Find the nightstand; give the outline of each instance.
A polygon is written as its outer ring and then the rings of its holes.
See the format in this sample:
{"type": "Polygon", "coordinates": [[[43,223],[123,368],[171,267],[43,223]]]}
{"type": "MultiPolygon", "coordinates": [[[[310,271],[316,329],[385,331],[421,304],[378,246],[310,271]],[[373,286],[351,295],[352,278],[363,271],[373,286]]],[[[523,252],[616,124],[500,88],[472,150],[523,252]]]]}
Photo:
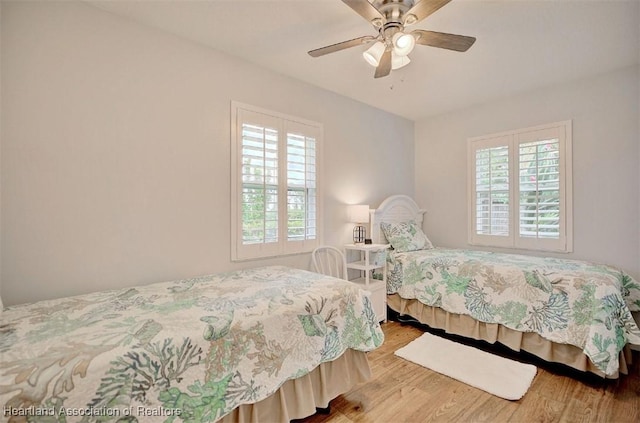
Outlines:
{"type": "Polygon", "coordinates": [[[371,292],[371,302],[379,321],[386,321],[387,317],[386,296],[386,251],[390,245],[388,244],[348,244],[344,246],[347,260],[347,269],[352,269],[360,271],[360,277],[350,281],[361,285],[365,289],[371,292]],[[370,274],[375,270],[379,270],[382,274],[382,280],[374,279],[370,274]]]}

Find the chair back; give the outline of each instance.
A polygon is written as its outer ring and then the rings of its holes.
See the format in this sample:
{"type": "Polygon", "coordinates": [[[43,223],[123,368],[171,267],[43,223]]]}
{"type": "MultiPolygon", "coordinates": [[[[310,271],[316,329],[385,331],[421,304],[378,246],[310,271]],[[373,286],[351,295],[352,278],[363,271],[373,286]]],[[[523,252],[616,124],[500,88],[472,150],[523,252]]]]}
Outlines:
{"type": "Polygon", "coordinates": [[[322,246],[316,248],[312,253],[312,259],[313,269],[315,272],[343,279],[348,280],[346,258],[343,252],[337,248],[332,246],[322,246]]]}

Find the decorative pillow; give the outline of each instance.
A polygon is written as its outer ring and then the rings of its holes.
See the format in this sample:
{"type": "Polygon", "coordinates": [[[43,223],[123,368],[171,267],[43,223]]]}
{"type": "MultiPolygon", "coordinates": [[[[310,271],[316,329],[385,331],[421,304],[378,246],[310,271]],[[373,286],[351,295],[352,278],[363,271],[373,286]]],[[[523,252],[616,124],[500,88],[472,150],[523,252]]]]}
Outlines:
{"type": "Polygon", "coordinates": [[[415,221],[406,221],[408,222],[394,223],[381,223],[381,228],[385,236],[395,251],[399,252],[403,252],[428,249],[432,249],[433,245],[415,221]]]}

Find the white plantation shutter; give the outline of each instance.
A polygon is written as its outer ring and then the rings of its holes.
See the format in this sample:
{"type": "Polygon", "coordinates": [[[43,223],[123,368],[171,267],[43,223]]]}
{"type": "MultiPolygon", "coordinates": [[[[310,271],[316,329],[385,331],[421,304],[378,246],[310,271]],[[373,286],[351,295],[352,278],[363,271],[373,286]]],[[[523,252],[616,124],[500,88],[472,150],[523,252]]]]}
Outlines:
{"type": "Polygon", "coordinates": [[[512,200],[510,190],[511,185],[510,146],[510,137],[497,137],[473,144],[474,149],[469,151],[472,164],[470,180],[472,184],[470,189],[473,193],[473,215],[472,244],[490,244],[500,246],[508,246],[512,244],[511,221],[512,200]]]}
{"type": "Polygon", "coordinates": [[[476,225],[477,233],[486,235],[509,236],[509,150],[508,146],[501,146],[476,150],[476,225]]]}
{"type": "Polygon", "coordinates": [[[287,210],[288,214],[287,229],[287,239],[291,241],[315,240],[316,234],[316,139],[300,133],[287,133],[287,210]]]}
{"type": "Polygon", "coordinates": [[[319,146],[322,129],[319,124],[234,102],[232,106],[232,217],[232,229],[236,232],[232,238],[232,260],[240,260],[310,251],[319,244],[318,236],[319,230],[318,172],[319,146]]]}
{"type": "Polygon", "coordinates": [[[519,231],[516,241],[516,247],[543,250],[557,250],[564,251],[566,247],[566,203],[564,185],[566,179],[565,164],[566,158],[564,153],[566,141],[566,128],[558,126],[521,133],[514,137],[518,147],[518,215],[517,219],[519,231]]]}
{"type": "Polygon", "coordinates": [[[571,227],[568,223],[571,217],[571,126],[569,121],[484,137],[470,139],[468,145],[469,165],[469,244],[553,251],[571,251],[571,227]]]}
{"type": "Polygon", "coordinates": [[[242,123],[242,209],[243,213],[242,230],[242,244],[269,243],[278,242],[278,131],[273,128],[266,128],[261,125],[242,123]]]}

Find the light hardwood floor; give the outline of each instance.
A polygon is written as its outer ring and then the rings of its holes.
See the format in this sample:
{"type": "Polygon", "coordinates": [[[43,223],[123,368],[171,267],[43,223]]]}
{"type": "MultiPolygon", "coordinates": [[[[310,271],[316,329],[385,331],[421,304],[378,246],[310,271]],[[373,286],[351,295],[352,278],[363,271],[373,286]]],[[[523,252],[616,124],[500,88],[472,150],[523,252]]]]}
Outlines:
{"type": "Polygon", "coordinates": [[[299,421],[303,423],[394,422],[618,422],[640,422],[640,355],[634,351],[634,361],[629,375],[610,381],[568,370],[562,366],[553,366],[529,357],[515,355],[506,350],[489,347],[488,351],[497,352],[508,357],[527,361],[537,365],[538,371],[530,389],[520,401],[504,400],[395,356],[393,352],[424,333],[421,329],[396,322],[387,322],[382,325],[386,342],[378,349],[368,354],[373,372],[373,379],[332,400],[330,414],[318,414],[299,421]]]}

